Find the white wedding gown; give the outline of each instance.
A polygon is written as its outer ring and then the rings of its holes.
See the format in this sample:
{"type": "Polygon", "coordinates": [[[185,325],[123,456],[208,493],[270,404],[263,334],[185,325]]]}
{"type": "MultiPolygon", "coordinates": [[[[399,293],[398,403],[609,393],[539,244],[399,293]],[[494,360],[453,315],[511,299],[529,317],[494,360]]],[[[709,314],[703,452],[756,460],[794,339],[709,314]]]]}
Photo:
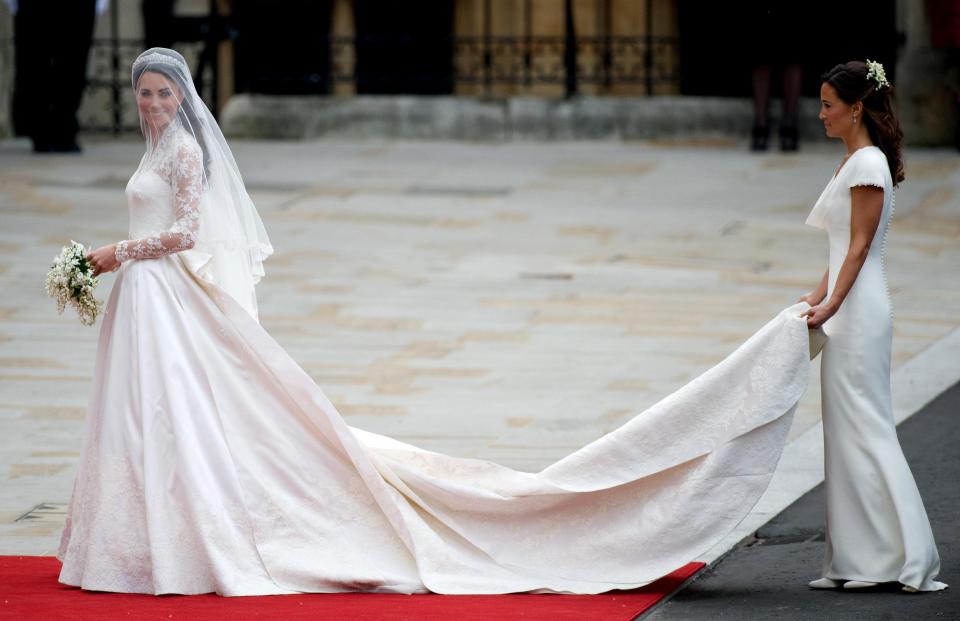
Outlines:
{"type": "Polygon", "coordinates": [[[884,271],[885,236],[893,210],[893,185],[886,157],[879,148],[872,146],[855,151],[823,190],[806,223],[827,230],[829,242],[828,298],[832,292],[850,243],[851,211],[851,187],[874,186],[884,190],[884,203],[880,221],[865,262],[838,312],[822,326],[828,338],[822,352],[821,377],[827,507],[826,550],[822,576],[833,579],[873,582],[898,582],[921,591],[941,590],[947,586],[935,580],[940,568],[940,559],[920,494],[898,441],[892,407],[890,380],[892,329],[891,306],[884,271]]]}
{"type": "Polygon", "coordinates": [[[536,591],[591,593],[642,586],[693,560],[729,533],[747,514],[767,486],[779,458],[795,407],[808,382],[808,332],[800,305],[784,310],[718,365],[617,429],[538,473],[519,472],[489,462],[437,454],[348,426],[312,379],[274,341],[243,306],[190,270],[190,237],[203,204],[196,148],[185,136],[166,145],[168,157],[143,162],[128,187],[132,240],[121,247],[124,260],[110,296],[101,330],[94,383],[79,469],[59,552],[62,583],[100,591],[234,595],[361,590],[402,592],[489,593],[536,591]]]}

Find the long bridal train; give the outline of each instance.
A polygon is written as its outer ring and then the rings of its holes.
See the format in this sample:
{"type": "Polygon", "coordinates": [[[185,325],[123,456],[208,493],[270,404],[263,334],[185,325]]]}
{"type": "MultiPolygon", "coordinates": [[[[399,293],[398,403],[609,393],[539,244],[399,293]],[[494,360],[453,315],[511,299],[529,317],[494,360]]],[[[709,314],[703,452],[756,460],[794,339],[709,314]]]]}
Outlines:
{"type": "Polygon", "coordinates": [[[101,334],[93,396],[79,472],[59,555],[63,563],[61,582],[94,590],[153,593],[216,593],[230,595],[357,590],[454,593],[541,591],[592,593],[642,586],[689,562],[724,537],[743,519],[767,486],[778,461],[796,405],[808,382],[809,338],[801,304],[784,310],[718,365],[619,428],[538,473],[519,472],[489,462],[444,456],[348,426],[320,389],[249,314],[221,290],[197,278],[175,254],[158,259],[124,262],[111,295],[101,334]]]}

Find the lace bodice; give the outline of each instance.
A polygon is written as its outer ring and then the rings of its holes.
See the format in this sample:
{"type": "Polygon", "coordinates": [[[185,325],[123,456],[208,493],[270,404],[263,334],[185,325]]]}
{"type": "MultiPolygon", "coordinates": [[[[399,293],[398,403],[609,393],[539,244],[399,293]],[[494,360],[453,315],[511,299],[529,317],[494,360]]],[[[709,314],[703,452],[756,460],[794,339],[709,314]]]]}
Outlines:
{"type": "Polygon", "coordinates": [[[168,128],[159,139],[155,148],[145,154],[141,164],[128,183],[126,190],[130,221],[130,239],[119,242],[116,248],[116,258],[120,263],[133,259],[151,259],[194,248],[200,221],[200,205],[204,190],[203,151],[191,135],[179,128],[168,128]]]}

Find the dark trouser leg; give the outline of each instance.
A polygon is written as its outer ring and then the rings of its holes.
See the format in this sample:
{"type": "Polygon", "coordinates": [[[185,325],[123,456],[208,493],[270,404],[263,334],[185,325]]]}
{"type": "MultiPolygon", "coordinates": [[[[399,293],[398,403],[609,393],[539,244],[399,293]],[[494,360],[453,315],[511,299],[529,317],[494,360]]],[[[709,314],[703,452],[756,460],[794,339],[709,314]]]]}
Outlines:
{"type": "Polygon", "coordinates": [[[51,134],[56,150],[75,150],[78,127],[77,114],[86,84],[87,62],[92,41],[95,13],[95,0],[71,0],[64,3],[56,3],[61,14],[51,29],[54,53],[52,61],[53,70],[61,87],[49,92],[51,134]]]}
{"type": "Polygon", "coordinates": [[[77,120],[76,116],[86,83],[86,70],[95,16],[95,0],[20,0],[15,24],[15,35],[17,51],[14,112],[17,130],[30,136],[36,151],[76,151],[77,120]]]}
{"type": "Polygon", "coordinates": [[[798,147],[798,132],[799,102],[801,90],[802,70],[800,63],[792,63],[784,66],[782,72],[782,86],[783,94],[781,127],[780,131],[781,141],[781,149],[785,151],[795,151],[798,147]]]}
{"type": "Polygon", "coordinates": [[[36,1],[24,0],[19,5],[19,9],[14,18],[14,83],[12,112],[15,135],[33,136],[40,115],[40,85],[49,78],[49,61],[43,40],[42,27],[43,10],[36,1]]]}
{"type": "Polygon", "coordinates": [[[769,108],[771,69],[769,65],[761,65],[754,68],[752,73],[754,108],[754,121],[752,135],[751,149],[755,151],[762,151],[767,149],[769,130],[769,108]]]}

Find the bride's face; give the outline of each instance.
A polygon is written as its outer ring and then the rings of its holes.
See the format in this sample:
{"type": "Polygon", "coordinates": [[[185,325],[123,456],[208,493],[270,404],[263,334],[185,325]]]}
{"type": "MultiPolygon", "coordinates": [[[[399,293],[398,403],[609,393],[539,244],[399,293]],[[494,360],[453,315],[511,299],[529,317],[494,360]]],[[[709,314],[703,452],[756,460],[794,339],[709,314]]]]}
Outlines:
{"type": "Polygon", "coordinates": [[[162,129],[175,118],[183,97],[182,91],[168,78],[162,74],[151,72],[144,72],[138,81],[136,97],[140,116],[150,127],[156,130],[162,129]]]}
{"type": "Polygon", "coordinates": [[[835,88],[824,81],[821,86],[820,96],[821,102],[819,117],[824,124],[826,135],[833,138],[841,138],[850,134],[853,128],[853,116],[856,111],[853,106],[843,101],[839,96],[835,88]]]}

